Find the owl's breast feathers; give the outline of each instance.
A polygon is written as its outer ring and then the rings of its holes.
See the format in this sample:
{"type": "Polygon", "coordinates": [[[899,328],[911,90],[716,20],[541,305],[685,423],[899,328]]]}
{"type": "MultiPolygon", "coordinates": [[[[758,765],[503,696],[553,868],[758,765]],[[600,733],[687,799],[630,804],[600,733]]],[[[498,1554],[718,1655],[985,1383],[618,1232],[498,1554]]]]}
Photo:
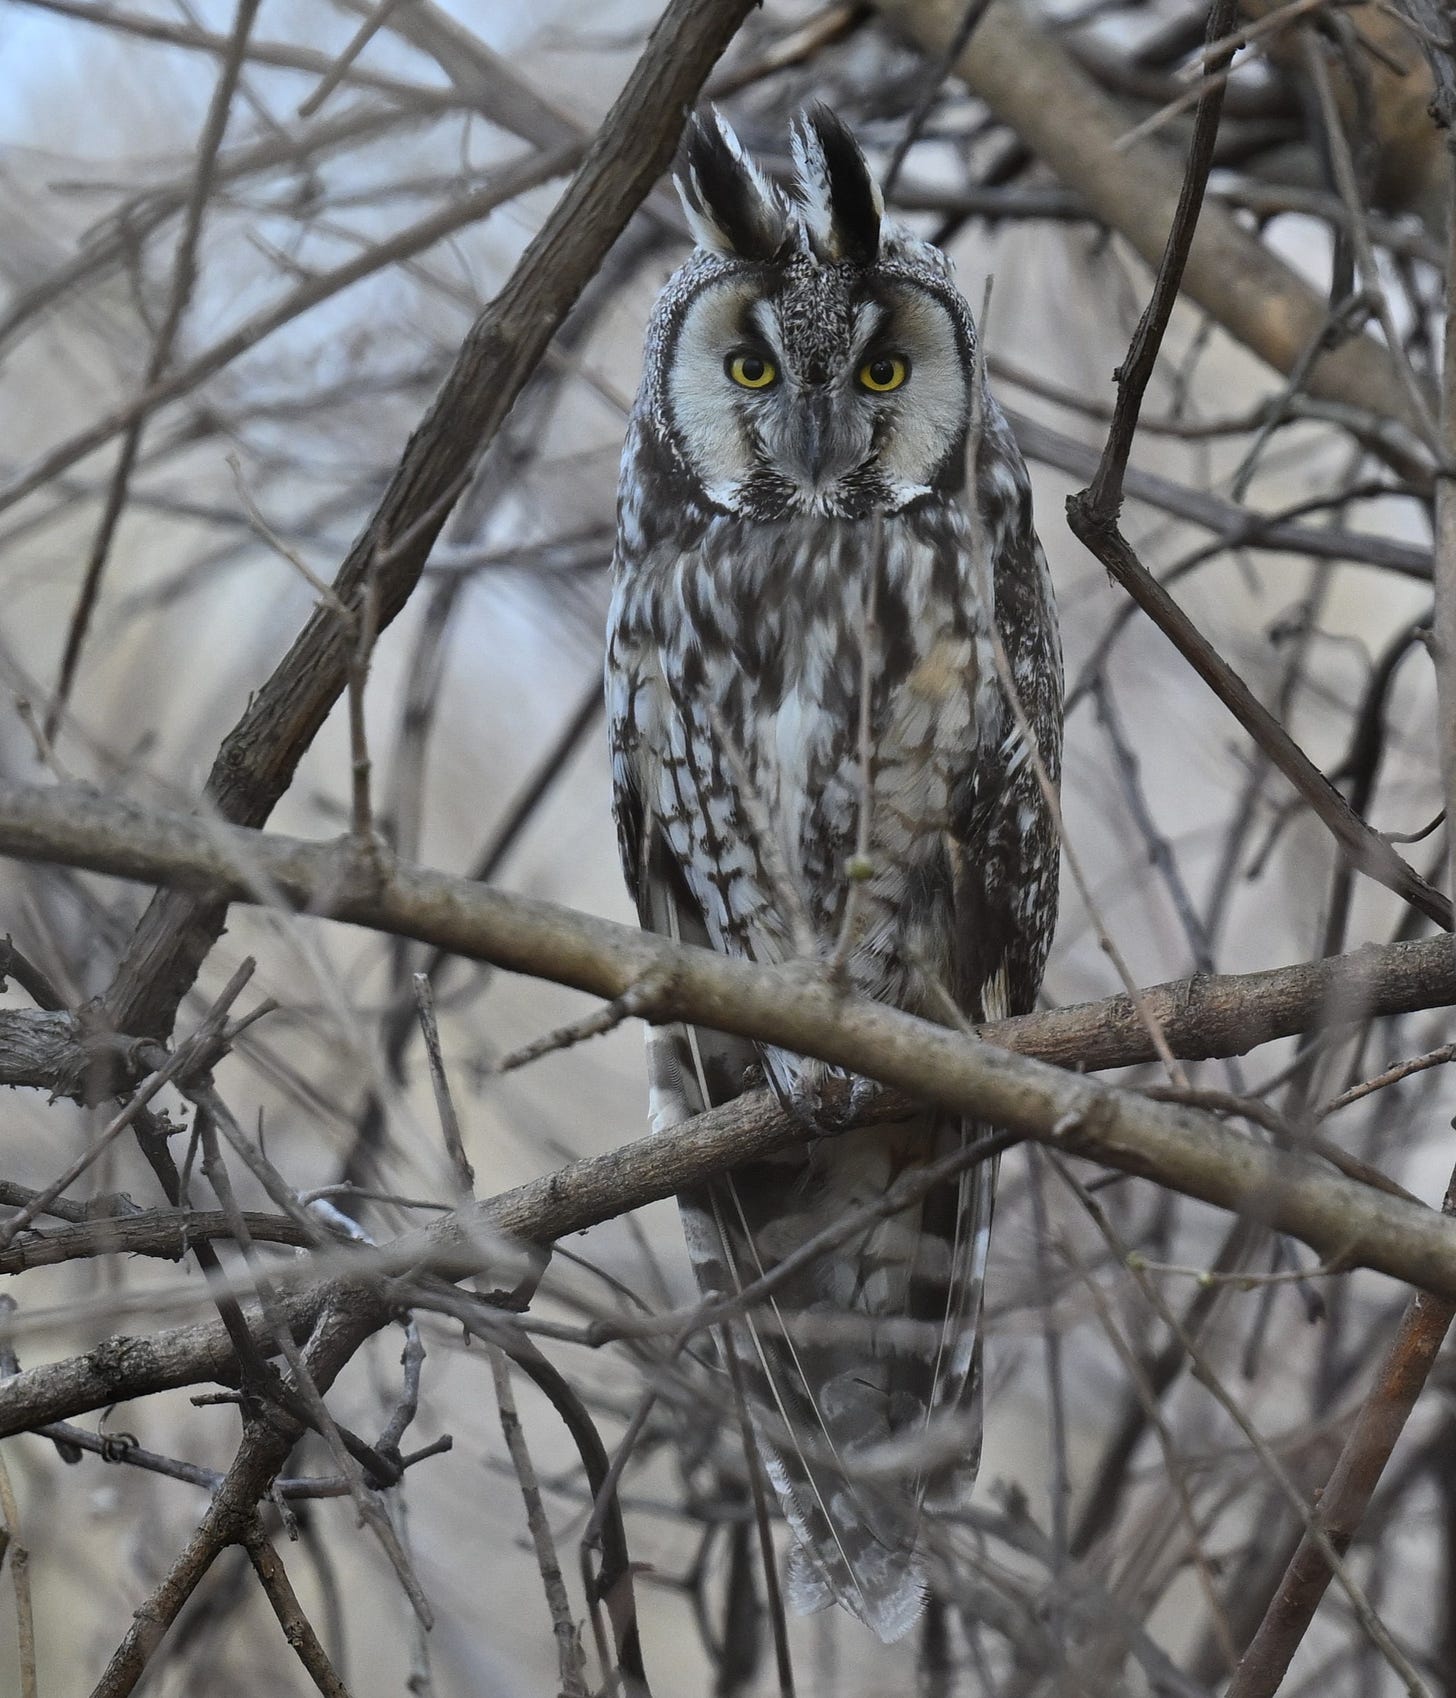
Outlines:
{"type": "MultiPolygon", "coordinates": [[[[809,933],[824,956],[836,949],[856,878],[851,979],[868,996],[939,1015],[947,992],[973,1011],[985,976],[1000,966],[1009,941],[958,939],[958,918],[999,931],[988,908],[1054,902],[1054,842],[1046,807],[999,677],[991,644],[994,620],[1045,763],[1055,776],[1059,752],[1059,662],[1042,557],[1030,526],[1023,471],[988,434],[979,481],[987,562],[974,559],[975,533],[958,503],[938,498],[864,521],[803,518],[764,523],[714,516],[682,541],[664,535],[636,558],[619,558],[607,657],[612,739],[626,874],[638,897],[654,833],[718,949],[764,961],[783,960],[809,933]],[[970,858],[975,893],[963,891],[970,858]]],[[[1038,978],[1041,959],[1012,961],[1018,982],[1038,978]]]]}

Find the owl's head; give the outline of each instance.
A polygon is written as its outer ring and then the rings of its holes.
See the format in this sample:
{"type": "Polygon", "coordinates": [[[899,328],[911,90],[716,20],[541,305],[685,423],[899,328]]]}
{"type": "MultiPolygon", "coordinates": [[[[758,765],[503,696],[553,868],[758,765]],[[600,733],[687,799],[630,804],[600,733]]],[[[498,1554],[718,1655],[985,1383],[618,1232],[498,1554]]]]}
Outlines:
{"type": "Polygon", "coordinates": [[[795,178],[788,193],[766,178],[716,112],[692,122],[678,188],[698,249],[663,292],[651,326],[640,413],[708,506],[752,518],[772,519],[810,512],[850,518],[899,509],[932,493],[961,488],[975,372],[973,320],[943,254],[885,218],[881,195],[856,140],[835,113],[818,105],[795,121],[792,138],[795,178]]]}

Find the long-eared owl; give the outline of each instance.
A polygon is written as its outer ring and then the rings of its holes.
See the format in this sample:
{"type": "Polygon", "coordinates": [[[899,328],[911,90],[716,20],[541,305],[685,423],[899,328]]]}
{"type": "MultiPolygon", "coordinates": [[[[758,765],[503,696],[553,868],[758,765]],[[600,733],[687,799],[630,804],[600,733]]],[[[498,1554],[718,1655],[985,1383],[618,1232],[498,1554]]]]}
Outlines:
{"type": "MultiPolygon", "coordinates": [[[[1046,789],[1059,774],[1063,678],[1053,599],[1023,461],[1000,411],[980,385],[975,323],[941,252],[890,221],[858,143],[834,113],[817,106],[794,124],[792,186],[771,183],[716,114],[692,124],[679,189],[698,248],[660,293],[622,462],[606,678],[616,815],[625,874],[646,928],[764,964],[809,957],[858,993],[938,1021],[995,1019],[1033,1006],[1056,918],[1058,840],[1046,789]]],[[[996,1171],[984,1163],[793,1272],[720,1332],[744,1388],[760,1452],[794,1533],[787,1589],[801,1611],[839,1600],[889,1641],[912,1625],[926,1592],[926,1504],[966,1489],[980,1451],[980,1313],[996,1171]]],[[[804,1142],[680,1198],[689,1253],[704,1291],[733,1295],[908,1171],[957,1150],[978,1128],[944,1113],[836,1132],[825,1066],[783,1050],[681,1025],[648,1032],[653,1127],[664,1130],[765,1080],[805,1124],[804,1142]]]]}

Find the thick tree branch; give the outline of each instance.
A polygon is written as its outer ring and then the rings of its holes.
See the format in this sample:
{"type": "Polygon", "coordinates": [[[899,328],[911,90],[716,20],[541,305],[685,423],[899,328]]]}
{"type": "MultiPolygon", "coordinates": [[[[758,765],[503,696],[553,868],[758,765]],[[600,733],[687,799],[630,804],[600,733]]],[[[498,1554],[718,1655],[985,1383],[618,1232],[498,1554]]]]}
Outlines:
{"type": "MultiPolygon", "coordinates": [[[[379,507],[333,581],[334,606],[320,606],[220,748],[206,787],[207,800],[223,817],[247,824],[263,824],[292,779],[295,769],[345,686],[356,636],[333,608],[362,606],[366,588],[376,598],[378,631],[396,616],[416,586],[431,548],[486,445],[491,441],[568,311],[672,156],[689,106],[753,0],[673,0],[563,196],[506,285],[474,325],[435,403],[410,442],[379,507]]],[[[106,1001],[117,1030],[163,1036],[222,926],[224,912],[216,903],[176,892],[159,897],[144,915],[106,1001]]]]}
{"type": "Polygon", "coordinates": [[[128,1073],[129,1042],[105,1030],[98,1031],[84,1016],[65,1010],[0,1010],[0,1085],[41,1087],[61,1096],[90,1096],[92,1081],[105,1094],[116,1087],[112,1082],[128,1073]]]}
{"type": "MultiPolygon", "coordinates": [[[[216,901],[276,904],[431,944],[443,951],[613,999],[635,990],[643,1018],[685,1017],[762,1037],[749,1010],[765,990],[777,1007],[801,986],[829,995],[807,968],[763,969],[560,906],[406,863],[386,863],[345,840],[317,844],[138,805],[79,786],[0,785],[0,855],[77,867],[206,895],[216,901]]],[[[1279,1038],[1352,1021],[1456,1004],[1456,942],[1446,937],[1364,948],[1348,955],[1246,975],[1200,975],[1139,991],[1139,999],[1182,1060],[1234,1056],[1279,1038]]],[[[1067,1067],[1094,1071],[1157,1059],[1144,1018],[1127,995],[1001,1021],[982,1028],[979,1035],[1000,1047],[1067,1067]]],[[[0,1012],[0,1083],[58,1086],[74,1074],[85,1027],[71,1015],[0,1012]]],[[[115,1038],[104,1051],[126,1053],[126,1040],[115,1038]]]]}
{"type": "MultiPolygon", "coordinates": [[[[1235,1211],[1244,1211],[1307,1242],[1327,1261],[1375,1267],[1410,1283],[1456,1297],[1456,1226],[1428,1209],[1348,1180],[1300,1154],[1279,1152],[1235,1133],[1211,1115],[1154,1100],[842,994],[809,967],[763,968],[545,904],[407,867],[387,872],[343,846],[311,845],[183,816],[155,815],[90,793],[0,786],[0,851],[178,884],[232,900],[272,896],[612,998],[639,986],[645,1018],[677,1017],[778,1043],[879,1079],[902,1093],[872,1106],[881,1118],[906,1098],[929,1100],[1235,1211]]],[[[799,1125],[761,1093],[705,1115],[671,1136],[654,1136],[444,1219],[365,1256],[358,1266],[383,1325],[390,1304],[379,1276],[423,1267],[458,1279],[499,1263],[504,1240],[540,1245],[694,1184],[803,1135],[799,1125]]],[[[205,1326],[151,1340],[118,1340],[78,1361],[31,1371],[0,1387],[0,1435],[116,1399],[229,1372],[233,1354],[223,1328],[205,1326]]],[[[1338,1022],[1360,1016],[1361,970],[1389,951],[1264,976],[1270,1020],[1287,1020],[1292,1010],[1338,1022]]],[[[1452,975],[1452,943],[1444,938],[1406,947],[1403,995],[1418,996],[1452,975]]],[[[1064,1027],[1084,1033],[1093,1050],[1115,1002],[1006,1024],[1007,1036],[1064,1027]]],[[[336,1287],[328,1281],[279,1298],[289,1326],[305,1327],[336,1287]]],[[[1178,1019],[1177,987],[1161,992],[1178,1019]]],[[[1223,1036],[1249,1036],[1234,1017],[1223,1036]]]]}
{"type": "MultiPolygon", "coordinates": [[[[825,1053],[835,1049],[921,1083],[917,1092],[1052,1145],[1259,1219],[1310,1244],[1326,1262],[1368,1266],[1441,1294],[1456,1298],[1456,1224],[1432,1210],[1359,1184],[1300,1154],[1282,1153],[1240,1136],[1207,1114],[1163,1104],[1007,1052],[880,1007],[843,1001],[829,991],[827,1006],[799,980],[757,970],[765,982],[760,1028],[780,1041],[797,1042],[817,1026],[825,1053]]],[[[673,1133],[654,1135],[572,1165],[351,1258],[358,1271],[277,1293],[276,1312],[299,1338],[346,1287],[352,1314],[384,1326],[396,1307],[388,1276],[430,1272],[454,1279],[505,1269],[508,1284],[519,1276],[519,1245],[543,1245],[704,1182],[713,1175],[802,1138],[802,1126],[764,1093],[755,1093],[698,1117],[673,1133]]],[[[115,1337],[81,1357],[31,1368],[0,1384],[0,1438],[124,1399],[235,1374],[232,1344],[222,1324],[213,1322],[141,1338],[115,1337]]],[[[260,1350],[275,1348],[268,1324],[249,1308],[248,1329],[260,1350]]],[[[905,1100],[891,1096],[864,1111],[882,1119],[905,1100]]],[[[682,951],[709,964],[725,960],[708,951],[682,951]]]]}

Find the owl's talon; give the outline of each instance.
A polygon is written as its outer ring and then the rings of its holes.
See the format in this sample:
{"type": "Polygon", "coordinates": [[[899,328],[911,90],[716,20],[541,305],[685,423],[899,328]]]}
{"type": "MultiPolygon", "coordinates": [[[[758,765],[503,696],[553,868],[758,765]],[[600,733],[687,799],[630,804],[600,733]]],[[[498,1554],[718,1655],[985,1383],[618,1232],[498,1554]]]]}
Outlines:
{"type": "Polygon", "coordinates": [[[864,1100],[859,1088],[870,1083],[840,1068],[812,1062],[795,1074],[784,1100],[787,1108],[812,1137],[832,1137],[853,1127],[864,1100]]]}
{"type": "Polygon", "coordinates": [[[855,1075],[851,1081],[846,1112],[850,1120],[857,1120],[871,1107],[880,1089],[878,1082],[863,1075],[855,1075]]]}

